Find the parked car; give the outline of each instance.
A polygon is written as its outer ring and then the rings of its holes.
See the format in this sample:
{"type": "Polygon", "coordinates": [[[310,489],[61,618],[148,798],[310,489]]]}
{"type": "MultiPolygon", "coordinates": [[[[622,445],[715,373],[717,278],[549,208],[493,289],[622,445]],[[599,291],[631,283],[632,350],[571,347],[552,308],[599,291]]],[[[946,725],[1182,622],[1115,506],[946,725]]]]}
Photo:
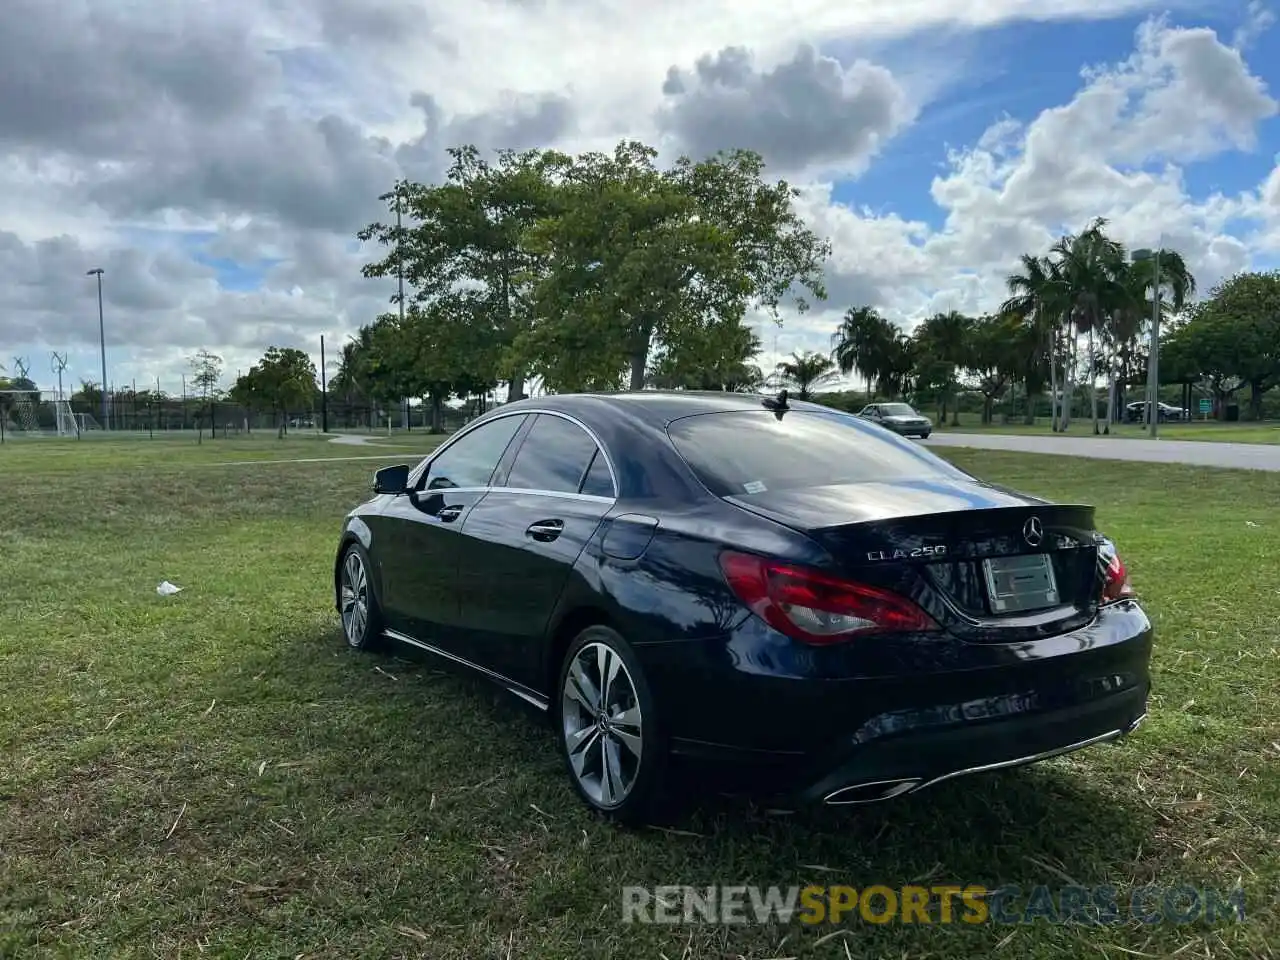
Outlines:
{"type": "MultiPolygon", "coordinates": [[[[333,588],[347,644],[362,650],[382,644],[417,649],[493,681],[550,717],[567,775],[585,804],[611,818],[633,823],[649,816],[673,767],[716,772],[737,788],[816,803],[847,804],[890,799],[958,776],[1029,763],[1124,736],[1146,716],[1153,631],[1113,544],[1097,531],[1093,506],[1053,503],[985,483],[888,430],[815,404],[747,395],[649,392],[550,396],[507,404],[478,418],[418,464],[384,467],[375,475],[373,496],[346,515],[337,544],[333,588]]],[[[447,734],[466,736],[463,720],[447,734]]]]}
{"type": "Polygon", "coordinates": [[[904,436],[917,436],[927,439],[932,431],[933,423],[906,403],[893,402],[866,405],[857,416],[883,426],[904,436]]]}
{"type": "MultiPolygon", "coordinates": [[[[1185,421],[1190,420],[1190,411],[1185,408],[1181,408],[1159,401],[1156,406],[1159,422],[1174,421],[1185,421]]],[[[1127,404],[1125,408],[1125,419],[1130,422],[1136,422],[1141,423],[1146,421],[1146,414],[1145,409],[1148,401],[1142,400],[1127,404]]]]}

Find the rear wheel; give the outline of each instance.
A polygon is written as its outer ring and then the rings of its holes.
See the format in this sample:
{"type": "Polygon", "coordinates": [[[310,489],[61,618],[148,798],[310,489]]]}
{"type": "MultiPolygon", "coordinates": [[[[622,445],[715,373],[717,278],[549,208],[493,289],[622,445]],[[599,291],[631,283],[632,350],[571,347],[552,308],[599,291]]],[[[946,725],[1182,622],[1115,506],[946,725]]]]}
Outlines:
{"type": "Polygon", "coordinates": [[[606,818],[626,824],[641,824],[657,813],[668,754],[654,700],[635,654],[622,636],[606,626],[591,626],[581,632],[569,646],[559,675],[559,744],[570,779],[583,801],[606,818]]]}
{"type": "Polygon", "coordinates": [[[339,606],[345,640],[351,648],[366,650],[375,648],[379,643],[383,626],[381,612],[371,581],[371,568],[367,552],[358,544],[352,544],[343,555],[339,575],[339,606]]]}

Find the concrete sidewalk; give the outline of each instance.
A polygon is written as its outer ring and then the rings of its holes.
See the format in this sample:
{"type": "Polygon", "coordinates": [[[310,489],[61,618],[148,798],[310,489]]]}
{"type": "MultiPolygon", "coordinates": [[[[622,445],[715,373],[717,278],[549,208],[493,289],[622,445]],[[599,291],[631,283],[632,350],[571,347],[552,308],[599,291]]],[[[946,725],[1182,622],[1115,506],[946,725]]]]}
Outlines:
{"type": "Polygon", "coordinates": [[[1116,460],[1161,463],[1176,463],[1226,468],[1280,471],[1280,445],[1201,441],[1154,440],[1106,437],[1036,436],[993,434],[934,433],[924,444],[933,447],[960,447],[1116,460]]]}

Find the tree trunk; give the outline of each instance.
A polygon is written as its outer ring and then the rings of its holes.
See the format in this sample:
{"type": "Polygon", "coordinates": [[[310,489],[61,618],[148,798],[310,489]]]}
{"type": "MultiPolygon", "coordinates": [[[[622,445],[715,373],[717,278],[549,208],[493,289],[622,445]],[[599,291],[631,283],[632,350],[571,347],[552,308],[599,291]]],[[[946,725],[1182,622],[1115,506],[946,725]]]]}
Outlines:
{"type": "Polygon", "coordinates": [[[1088,373],[1087,393],[1089,398],[1090,410],[1090,419],[1092,423],[1092,429],[1095,436],[1100,434],[1100,429],[1097,406],[1096,371],[1097,367],[1094,328],[1091,324],[1087,337],[1088,373]]]}
{"type": "Polygon", "coordinates": [[[1059,412],[1060,394],[1058,377],[1057,334],[1056,329],[1050,331],[1050,362],[1049,366],[1050,374],[1051,404],[1051,428],[1054,433],[1059,431],[1060,423],[1059,412]]]}
{"type": "Polygon", "coordinates": [[[1102,432],[1102,428],[1098,424],[1098,360],[1097,349],[1093,341],[1093,330],[1092,325],[1089,329],[1089,420],[1093,421],[1093,435],[1096,436],[1102,432]]]}
{"type": "Polygon", "coordinates": [[[1114,421],[1117,408],[1118,378],[1118,354],[1113,354],[1109,368],[1107,402],[1107,409],[1105,421],[1105,433],[1110,434],[1112,425],[1114,421]]]}
{"type": "Polygon", "coordinates": [[[1071,421],[1074,403],[1075,377],[1075,346],[1074,325],[1072,320],[1068,319],[1065,330],[1066,337],[1063,345],[1064,385],[1062,401],[1063,405],[1061,423],[1061,429],[1064,433],[1069,429],[1071,421]]]}
{"type": "Polygon", "coordinates": [[[1250,384],[1249,416],[1252,421],[1262,421],[1262,409],[1263,397],[1268,388],[1264,382],[1256,381],[1250,384]]]}
{"type": "Polygon", "coordinates": [[[525,382],[523,372],[513,373],[509,383],[507,402],[514,402],[524,398],[524,388],[525,382]]]}
{"type": "Polygon", "coordinates": [[[439,395],[433,395],[428,398],[431,406],[431,433],[438,434],[443,432],[443,397],[439,395]]]}

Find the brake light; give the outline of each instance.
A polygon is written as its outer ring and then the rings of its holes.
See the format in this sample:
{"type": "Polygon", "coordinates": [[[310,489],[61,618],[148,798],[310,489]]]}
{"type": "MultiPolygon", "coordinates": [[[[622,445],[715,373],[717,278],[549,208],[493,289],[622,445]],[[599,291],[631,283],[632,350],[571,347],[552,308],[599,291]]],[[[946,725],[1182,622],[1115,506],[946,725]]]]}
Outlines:
{"type": "Polygon", "coordinates": [[[1105,543],[1099,548],[1099,558],[1103,568],[1103,580],[1100,598],[1100,603],[1104,605],[1135,597],[1135,593],[1131,586],[1126,568],[1113,544],[1105,543]]]}
{"type": "Polygon", "coordinates": [[[831,645],[860,635],[938,629],[937,623],[911,600],[892,592],[838,578],[821,572],[744,553],[726,552],[721,554],[720,563],[727,583],[743,603],[769,625],[795,640],[814,645],[831,645]]]}

